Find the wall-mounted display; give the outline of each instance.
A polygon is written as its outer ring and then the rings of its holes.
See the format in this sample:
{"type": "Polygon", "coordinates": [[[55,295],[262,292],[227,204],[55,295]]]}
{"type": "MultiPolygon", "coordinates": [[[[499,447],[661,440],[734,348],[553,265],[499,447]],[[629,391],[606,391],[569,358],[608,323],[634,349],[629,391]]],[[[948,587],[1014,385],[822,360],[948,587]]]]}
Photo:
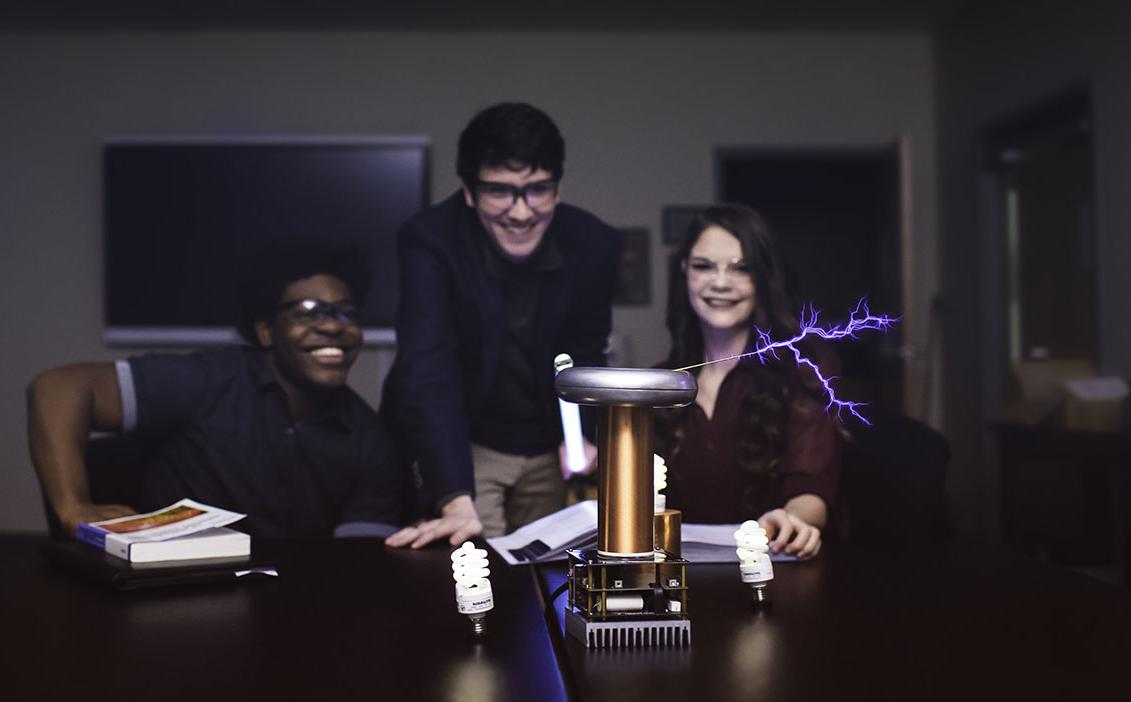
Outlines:
{"type": "Polygon", "coordinates": [[[234,342],[236,284],[241,268],[240,257],[290,239],[316,237],[356,245],[367,252],[373,281],[362,315],[367,342],[390,342],[397,297],[396,231],[402,223],[426,204],[429,196],[429,141],[421,136],[201,136],[197,137],[132,137],[107,140],[103,150],[104,338],[108,343],[189,345],[234,342]]]}

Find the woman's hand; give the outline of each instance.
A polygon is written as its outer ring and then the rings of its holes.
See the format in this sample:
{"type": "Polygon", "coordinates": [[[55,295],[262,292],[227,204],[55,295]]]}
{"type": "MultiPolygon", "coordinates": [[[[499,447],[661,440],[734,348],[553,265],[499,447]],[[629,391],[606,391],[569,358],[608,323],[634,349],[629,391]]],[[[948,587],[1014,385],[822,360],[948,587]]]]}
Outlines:
{"type": "Polygon", "coordinates": [[[794,514],[780,508],[764,513],[757,521],[766,531],[771,540],[769,546],[772,553],[782,552],[803,559],[813,558],[819,552],[821,545],[821,530],[794,514]]]}

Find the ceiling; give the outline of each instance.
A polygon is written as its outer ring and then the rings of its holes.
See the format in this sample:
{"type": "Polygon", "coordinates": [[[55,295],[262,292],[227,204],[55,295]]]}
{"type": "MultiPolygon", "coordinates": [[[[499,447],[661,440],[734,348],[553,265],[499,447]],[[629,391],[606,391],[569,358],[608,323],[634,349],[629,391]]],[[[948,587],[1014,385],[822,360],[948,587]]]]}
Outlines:
{"type": "Polygon", "coordinates": [[[928,30],[953,18],[970,0],[683,0],[426,0],[387,2],[380,0],[228,0],[198,0],[191,2],[179,0],[0,0],[0,29],[18,30],[209,29],[324,29],[581,31],[821,31],[889,31],[928,30]]]}

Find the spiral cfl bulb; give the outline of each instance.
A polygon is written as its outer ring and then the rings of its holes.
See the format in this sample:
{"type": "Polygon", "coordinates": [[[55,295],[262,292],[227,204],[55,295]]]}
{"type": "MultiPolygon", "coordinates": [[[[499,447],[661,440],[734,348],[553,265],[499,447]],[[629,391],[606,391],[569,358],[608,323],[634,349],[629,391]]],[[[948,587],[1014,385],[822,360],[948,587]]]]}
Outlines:
{"type": "Polygon", "coordinates": [[[654,512],[661,512],[666,509],[666,496],[660,492],[667,487],[667,467],[665,461],[661,456],[654,454],[654,512]]]}
{"type": "Polygon", "coordinates": [[[765,602],[765,585],[774,577],[769,551],[769,539],[764,529],[755,520],[746,520],[734,534],[741,578],[743,582],[752,585],[754,602],[765,602]]]}
{"type": "Polygon", "coordinates": [[[486,612],[493,609],[493,595],[488,577],[490,573],[488,566],[487,550],[475,548],[471,542],[465,542],[451,554],[457,608],[460,613],[468,616],[472,623],[473,633],[478,634],[484,633],[486,612]]]}

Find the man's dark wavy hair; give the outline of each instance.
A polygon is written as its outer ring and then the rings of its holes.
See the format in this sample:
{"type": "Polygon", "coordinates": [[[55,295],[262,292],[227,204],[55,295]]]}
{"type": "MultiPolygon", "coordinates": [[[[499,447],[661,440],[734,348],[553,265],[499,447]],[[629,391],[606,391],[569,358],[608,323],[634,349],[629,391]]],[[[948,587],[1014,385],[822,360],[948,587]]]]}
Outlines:
{"type": "Polygon", "coordinates": [[[547,114],[527,103],[500,103],[487,108],[475,115],[459,136],[456,170],[460,178],[469,189],[475,186],[481,167],[512,167],[516,165],[535,170],[544,169],[552,174],[555,179],[560,179],[563,173],[564,156],[564,140],[556,125],[547,114]]]}
{"type": "Polygon", "coordinates": [[[239,264],[241,274],[237,286],[239,309],[237,328],[241,336],[254,347],[259,345],[255,329],[256,320],[271,318],[287,286],[294,282],[320,274],[333,276],[345,283],[355,303],[363,306],[369,287],[371,274],[368,265],[368,253],[363,245],[357,243],[298,237],[279,243],[256,246],[240,257],[239,264]]]}

